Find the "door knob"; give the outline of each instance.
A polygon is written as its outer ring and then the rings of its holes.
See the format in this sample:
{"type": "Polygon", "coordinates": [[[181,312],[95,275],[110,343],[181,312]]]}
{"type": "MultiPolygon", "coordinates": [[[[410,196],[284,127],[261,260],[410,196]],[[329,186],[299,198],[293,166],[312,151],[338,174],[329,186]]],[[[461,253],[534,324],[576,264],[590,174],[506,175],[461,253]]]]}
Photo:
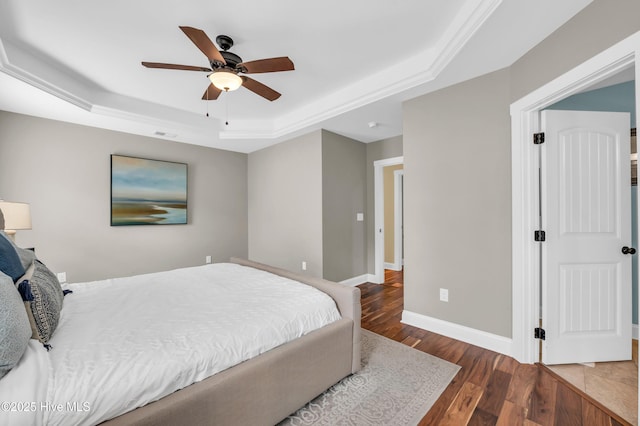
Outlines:
{"type": "Polygon", "coordinates": [[[630,247],[624,246],[621,251],[622,251],[623,254],[630,254],[632,255],[636,253],[636,249],[632,247],[630,247]]]}

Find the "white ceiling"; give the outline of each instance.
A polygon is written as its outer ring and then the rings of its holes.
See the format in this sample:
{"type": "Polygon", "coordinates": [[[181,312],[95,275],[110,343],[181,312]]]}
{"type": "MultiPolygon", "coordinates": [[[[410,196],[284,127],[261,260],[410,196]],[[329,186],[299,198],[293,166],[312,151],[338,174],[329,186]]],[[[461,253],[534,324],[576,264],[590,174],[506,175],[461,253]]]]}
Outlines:
{"type": "Polygon", "coordinates": [[[591,2],[587,0],[408,0],[392,2],[385,0],[316,1],[276,0],[247,0],[235,3],[206,0],[173,1],[153,0],[95,2],[72,0],[0,0],[0,109],[120,131],[247,153],[321,127],[366,143],[402,134],[402,101],[509,65],[591,2]],[[283,94],[272,103],[243,88],[221,95],[217,102],[200,100],[208,84],[207,73],[144,68],[141,61],[208,66],[208,61],[178,27],[185,25],[203,29],[213,41],[218,34],[230,35],[236,43],[231,50],[246,61],[288,55],[295,64],[296,70],[251,76],[283,94]]]}

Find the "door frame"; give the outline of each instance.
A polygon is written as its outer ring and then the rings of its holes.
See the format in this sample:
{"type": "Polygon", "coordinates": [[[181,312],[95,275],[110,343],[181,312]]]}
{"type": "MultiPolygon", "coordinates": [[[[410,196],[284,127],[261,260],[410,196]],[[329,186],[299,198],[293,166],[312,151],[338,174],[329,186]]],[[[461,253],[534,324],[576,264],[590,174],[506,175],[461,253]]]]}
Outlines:
{"type": "MultiPolygon", "coordinates": [[[[513,103],[510,108],[512,133],[512,331],[512,342],[511,355],[521,363],[537,363],[539,346],[534,336],[534,329],[538,327],[540,302],[539,293],[540,271],[539,246],[533,239],[534,232],[538,226],[538,214],[539,208],[538,151],[532,141],[532,135],[540,129],[540,110],[635,65],[635,76],[636,82],[640,81],[640,64],[636,60],[640,55],[640,33],[639,31],[513,103]]],[[[636,116],[640,105],[640,84],[635,85],[636,116]]]]}
{"type": "Polygon", "coordinates": [[[384,283],[384,192],[383,171],[384,167],[399,164],[404,164],[404,160],[403,156],[374,161],[373,165],[374,167],[374,274],[371,282],[378,284],[384,283]]]}

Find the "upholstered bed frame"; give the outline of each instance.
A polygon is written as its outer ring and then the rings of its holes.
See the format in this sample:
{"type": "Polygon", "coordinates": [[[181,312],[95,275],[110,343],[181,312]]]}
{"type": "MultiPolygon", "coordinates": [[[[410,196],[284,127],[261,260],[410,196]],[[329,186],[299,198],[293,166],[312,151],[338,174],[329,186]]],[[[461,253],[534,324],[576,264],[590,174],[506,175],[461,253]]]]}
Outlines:
{"type": "Polygon", "coordinates": [[[308,284],[328,294],[335,300],[342,319],[293,341],[173,393],[159,400],[103,423],[108,426],[125,425],[174,425],[178,424],[199,425],[274,425],[340,380],[360,369],[360,319],[361,315],[360,290],[321,279],[303,276],[278,268],[242,259],[232,258],[231,262],[260,269],[308,284]]]}

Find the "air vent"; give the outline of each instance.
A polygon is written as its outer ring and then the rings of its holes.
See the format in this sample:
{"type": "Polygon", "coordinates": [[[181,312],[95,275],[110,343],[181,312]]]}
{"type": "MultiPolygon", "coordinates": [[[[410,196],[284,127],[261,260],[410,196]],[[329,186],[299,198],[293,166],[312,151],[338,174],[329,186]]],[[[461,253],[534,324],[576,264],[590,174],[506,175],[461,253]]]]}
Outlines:
{"type": "Polygon", "coordinates": [[[169,138],[176,138],[177,136],[177,134],[163,132],[161,131],[155,131],[154,134],[156,136],[164,137],[169,138]]]}

